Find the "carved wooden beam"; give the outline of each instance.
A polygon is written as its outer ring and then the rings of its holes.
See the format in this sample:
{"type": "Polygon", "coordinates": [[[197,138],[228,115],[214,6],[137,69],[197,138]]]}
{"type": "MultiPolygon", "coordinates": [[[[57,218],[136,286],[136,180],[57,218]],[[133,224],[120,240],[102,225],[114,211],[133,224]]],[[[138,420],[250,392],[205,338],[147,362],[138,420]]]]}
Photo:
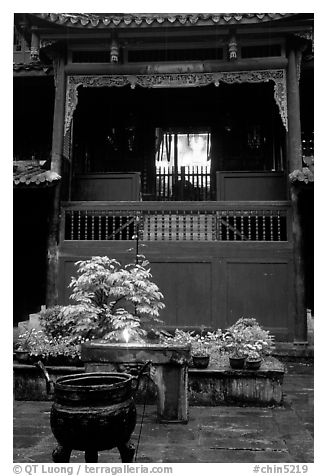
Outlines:
{"type": "Polygon", "coordinates": [[[129,85],[134,89],[137,86],[148,88],[191,87],[197,87],[206,86],[210,84],[217,86],[222,82],[230,84],[241,83],[258,83],[274,81],[274,97],[279,110],[282,121],[285,128],[287,131],[287,97],[286,74],[285,69],[277,69],[273,70],[238,71],[207,73],[170,73],[137,75],[73,75],[67,77],[65,121],[65,134],[68,133],[72,118],[78,102],[78,87],[121,87],[129,85]]]}

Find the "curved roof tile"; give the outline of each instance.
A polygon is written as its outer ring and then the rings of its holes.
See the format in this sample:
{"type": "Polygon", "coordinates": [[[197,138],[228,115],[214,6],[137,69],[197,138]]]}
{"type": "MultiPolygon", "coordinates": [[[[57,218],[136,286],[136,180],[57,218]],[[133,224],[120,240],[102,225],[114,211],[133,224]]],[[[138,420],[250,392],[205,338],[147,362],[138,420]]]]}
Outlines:
{"type": "Polygon", "coordinates": [[[50,170],[44,170],[39,164],[32,161],[15,161],[14,164],[14,170],[13,179],[14,185],[38,185],[42,184],[47,185],[55,181],[60,180],[61,177],[57,173],[50,170]]]}
{"type": "Polygon", "coordinates": [[[133,14],[129,13],[119,14],[101,13],[103,14],[79,13],[34,13],[34,15],[47,21],[61,25],[75,27],[102,28],[110,26],[129,26],[133,24],[137,26],[159,24],[167,23],[184,25],[189,24],[193,25],[198,24],[218,24],[257,23],[267,21],[276,20],[294,15],[291,13],[188,13],[137,13],[133,14]]]}
{"type": "Polygon", "coordinates": [[[26,71],[42,71],[45,73],[51,73],[53,69],[52,65],[45,65],[40,62],[32,62],[28,63],[13,63],[13,69],[15,72],[26,71]]]}

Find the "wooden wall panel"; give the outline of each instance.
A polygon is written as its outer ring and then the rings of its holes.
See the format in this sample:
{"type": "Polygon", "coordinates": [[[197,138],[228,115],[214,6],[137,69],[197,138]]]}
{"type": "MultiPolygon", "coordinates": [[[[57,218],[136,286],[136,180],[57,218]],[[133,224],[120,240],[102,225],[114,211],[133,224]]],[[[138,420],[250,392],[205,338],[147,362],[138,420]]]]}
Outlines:
{"type": "Polygon", "coordinates": [[[197,325],[212,326],[211,305],[211,262],[179,262],[151,262],[151,268],[154,279],[164,294],[165,298],[166,309],[162,313],[162,318],[166,324],[179,327],[186,327],[190,325],[197,325]]]}
{"type": "Polygon", "coordinates": [[[136,172],[134,173],[117,173],[80,175],[75,177],[74,186],[72,192],[72,200],[101,201],[129,200],[131,201],[140,199],[140,174],[136,172]]]}
{"type": "Polygon", "coordinates": [[[232,172],[222,171],[217,173],[217,201],[237,201],[248,200],[255,201],[286,200],[287,196],[287,182],[285,172],[232,172]]]}
{"type": "Polygon", "coordinates": [[[263,260],[228,260],[226,262],[226,288],[227,324],[231,325],[241,316],[252,317],[256,318],[262,325],[271,329],[274,334],[287,334],[289,326],[289,302],[291,298],[289,282],[289,266],[287,261],[263,260]]]}
{"type": "MultiPolygon", "coordinates": [[[[145,254],[151,264],[151,270],[155,280],[164,294],[166,307],[161,316],[167,326],[186,327],[212,326],[214,328],[225,328],[243,315],[255,317],[282,340],[291,339],[294,334],[294,294],[292,274],[292,247],[286,243],[243,243],[231,242],[227,243],[209,242],[147,242],[145,248],[141,245],[141,252],[145,254]]],[[[74,262],[97,255],[106,255],[117,259],[124,263],[133,260],[133,253],[127,253],[128,248],[135,246],[133,242],[124,241],[110,242],[70,242],[61,247],[59,283],[61,283],[60,298],[61,303],[68,303],[69,291],[67,287],[75,271],[74,262]]]]}

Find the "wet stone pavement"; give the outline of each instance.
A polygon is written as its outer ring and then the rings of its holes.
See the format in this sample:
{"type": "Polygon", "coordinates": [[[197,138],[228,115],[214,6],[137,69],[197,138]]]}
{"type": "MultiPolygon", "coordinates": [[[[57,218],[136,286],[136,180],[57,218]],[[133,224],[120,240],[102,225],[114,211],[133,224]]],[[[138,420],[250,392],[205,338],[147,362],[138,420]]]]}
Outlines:
{"type": "MultiPolygon", "coordinates": [[[[137,456],[137,462],[143,463],[313,463],[313,363],[289,363],[285,365],[287,370],[284,379],[284,405],[279,407],[246,407],[230,406],[200,407],[190,406],[189,411],[190,416],[188,424],[161,424],[156,422],[156,410],[154,406],[146,406],[142,431],[137,456]]],[[[14,406],[14,462],[27,463],[52,463],[51,454],[56,444],[49,425],[49,417],[51,402],[15,401],[14,406]]],[[[115,450],[99,452],[99,463],[120,463],[119,452],[115,450]]],[[[138,405],[138,422],[132,438],[133,443],[137,446],[143,407],[138,405]]],[[[83,452],[73,451],[70,462],[84,462],[83,452]]]]}

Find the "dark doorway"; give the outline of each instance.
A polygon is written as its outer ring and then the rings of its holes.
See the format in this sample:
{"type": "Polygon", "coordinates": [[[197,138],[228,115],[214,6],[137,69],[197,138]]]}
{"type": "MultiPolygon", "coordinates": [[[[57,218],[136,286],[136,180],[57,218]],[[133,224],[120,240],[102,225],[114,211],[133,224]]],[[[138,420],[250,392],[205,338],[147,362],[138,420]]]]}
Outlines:
{"type": "Polygon", "coordinates": [[[273,83],[232,85],[222,84],[218,87],[212,85],[201,88],[173,88],[153,89],[124,87],[120,88],[80,88],[78,105],[74,115],[73,138],[73,181],[82,175],[93,174],[138,172],[141,177],[142,200],[211,200],[216,198],[215,175],[217,171],[256,171],[279,172],[284,170],[284,132],[278,109],[274,100],[273,83]],[[199,144],[197,156],[193,152],[199,144]]]}

